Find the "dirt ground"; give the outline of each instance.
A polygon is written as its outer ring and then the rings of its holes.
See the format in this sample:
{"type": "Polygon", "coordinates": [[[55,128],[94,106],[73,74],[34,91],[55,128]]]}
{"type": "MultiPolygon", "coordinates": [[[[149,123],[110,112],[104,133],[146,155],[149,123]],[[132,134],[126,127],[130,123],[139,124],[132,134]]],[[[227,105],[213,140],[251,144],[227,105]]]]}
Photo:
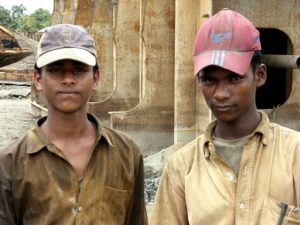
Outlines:
{"type": "Polygon", "coordinates": [[[4,147],[14,140],[21,136],[25,134],[27,130],[33,126],[35,119],[31,111],[31,107],[30,102],[26,99],[0,99],[0,122],[1,126],[0,133],[0,148],[4,147]]]}
{"type": "Polygon", "coordinates": [[[33,114],[30,103],[27,97],[21,96],[18,94],[21,90],[24,94],[24,91],[29,93],[30,87],[22,87],[10,85],[0,85],[0,97],[1,95],[0,102],[0,150],[5,146],[9,145],[12,141],[25,134],[27,130],[32,127],[36,119],[33,114]]]}

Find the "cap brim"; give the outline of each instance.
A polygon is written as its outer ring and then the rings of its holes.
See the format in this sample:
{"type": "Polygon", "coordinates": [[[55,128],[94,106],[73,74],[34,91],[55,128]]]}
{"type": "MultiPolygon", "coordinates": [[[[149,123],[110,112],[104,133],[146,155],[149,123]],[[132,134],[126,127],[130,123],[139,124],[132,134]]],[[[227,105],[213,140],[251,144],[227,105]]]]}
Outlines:
{"type": "Polygon", "coordinates": [[[200,70],[204,69],[205,67],[214,65],[231,71],[238,74],[243,75],[248,71],[252,58],[254,54],[254,51],[241,52],[237,51],[215,50],[211,51],[208,51],[203,53],[199,55],[194,56],[194,75],[198,74],[200,70]]]}
{"type": "Polygon", "coordinates": [[[39,57],[36,62],[37,67],[40,68],[44,66],[57,61],[62,60],[68,59],[78,61],[85,64],[92,66],[96,66],[96,57],[90,52],[84,49],[76,48],[63,48],[59,49],[56,49],[45,53],[40,56],[39,57]]]}

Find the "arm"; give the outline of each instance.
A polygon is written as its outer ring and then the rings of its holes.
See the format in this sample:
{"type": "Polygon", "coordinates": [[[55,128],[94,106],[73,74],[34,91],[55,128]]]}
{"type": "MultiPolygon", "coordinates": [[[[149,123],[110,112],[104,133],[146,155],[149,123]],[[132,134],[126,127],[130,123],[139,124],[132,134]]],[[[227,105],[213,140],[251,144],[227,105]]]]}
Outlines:
{"type": "Polygon", "coordinates": [[[167,164],[163,172],[160,182],[151,214],[150,221],[150,225],[164,225],[168,224],[177,225],[188,225],[188,217],[185,198],[184,182],[185,164],[180,155],[177,155],[177,158],[174,160],[171,159],[167,164]]]}
{"type": "Polygon", "coordinates": [[[295,151],[293,166],[293,171],[294,187],[296,199],[296,205],[299,206],[300,204],[300,145],[295,151]]]}
{"type": "Polygon", "coordinates": [[[0,224],[3,225],[16,225],[15,216],[12,197],[11,184],[11,176],[8,172],[7,170],[8,166],[8,161],[11,161],[9,160],[4,158],[2,154],[0,156],[0,224]]]}
{"type": "MultiPolygon", "coordinates": [[[[144,196],[144,169],[143,158],[141,154],[137,151],[138,152],[137,157],[138,157],[136,161],[136,172],[134,188],[133,199],[133,203],[132,212],[130,218],[130,225],[148,225],[147,215],[146,210],[144,196]]],[[[134,147],[138,150],[136,146],[134,147]]]]}

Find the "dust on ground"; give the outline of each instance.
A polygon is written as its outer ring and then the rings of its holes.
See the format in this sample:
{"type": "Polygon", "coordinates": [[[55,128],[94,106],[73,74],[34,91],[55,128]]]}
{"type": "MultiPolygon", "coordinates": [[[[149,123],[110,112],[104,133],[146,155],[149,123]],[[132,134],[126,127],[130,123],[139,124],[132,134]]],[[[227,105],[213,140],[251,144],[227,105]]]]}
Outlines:
{"type": "Polygon", "coordinates": [[[36,117],[32,114],[31,104],[28,98],[30,91],[30,86],[26,85],[9,85],[1,84],[0,87],[0,145],[0,149],[8,145],[13,141],[25,134],[27,130],[31,128],[36,120],[36,117]]]}

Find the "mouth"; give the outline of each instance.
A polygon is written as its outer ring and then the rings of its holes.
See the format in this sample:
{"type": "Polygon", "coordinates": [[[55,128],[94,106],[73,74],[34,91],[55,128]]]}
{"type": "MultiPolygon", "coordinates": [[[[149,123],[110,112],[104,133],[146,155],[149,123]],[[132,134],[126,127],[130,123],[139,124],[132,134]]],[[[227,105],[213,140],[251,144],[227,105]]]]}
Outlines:
{"type": "Polygon", "coordinates": [[[80,93],[73,91],[59,91],[58,93],[59,95],[70,96],[78,95],[80,93]]]}
{"type": "Polygon", "coordinates": [[[225,112],[231,110],[233,107],[233,105],[225,104],[218,104],[213,106],[215,110],[221,112],[225,112]]]}

